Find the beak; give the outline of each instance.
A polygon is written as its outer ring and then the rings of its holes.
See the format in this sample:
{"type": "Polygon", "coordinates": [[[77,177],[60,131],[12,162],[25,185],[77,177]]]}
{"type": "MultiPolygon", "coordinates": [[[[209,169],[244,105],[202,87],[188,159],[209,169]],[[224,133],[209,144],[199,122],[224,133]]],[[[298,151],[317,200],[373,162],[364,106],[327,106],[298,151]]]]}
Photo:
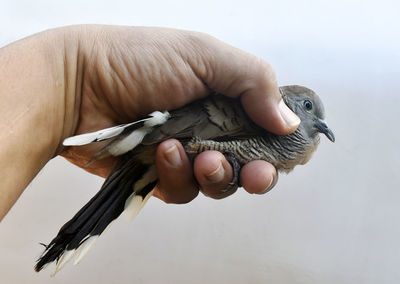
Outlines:
{"type": "Polygon", "coordinates": [[[325,134],[328,139],[333,142],[335,142],[335,138],[334,134],[330,128],[329,130],[329,128],[325,122],[321,120],[317,119],[315,125],[319,132],[325,134]]]}

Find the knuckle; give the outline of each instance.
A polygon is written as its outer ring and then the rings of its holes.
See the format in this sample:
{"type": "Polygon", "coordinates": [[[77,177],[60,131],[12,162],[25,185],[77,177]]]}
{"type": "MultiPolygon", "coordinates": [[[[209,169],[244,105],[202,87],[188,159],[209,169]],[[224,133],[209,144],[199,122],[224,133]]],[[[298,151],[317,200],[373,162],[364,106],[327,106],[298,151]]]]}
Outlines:
{"type": "Polygon", "coordinates": [[[268,84],[277,84],[277,81],[276,74],[272,66],[267,62],[261,58],[254,56],[251,65],[254,71],[255,70],[256,70],[254,79],[259,82],[264,82],[268,84]]]}

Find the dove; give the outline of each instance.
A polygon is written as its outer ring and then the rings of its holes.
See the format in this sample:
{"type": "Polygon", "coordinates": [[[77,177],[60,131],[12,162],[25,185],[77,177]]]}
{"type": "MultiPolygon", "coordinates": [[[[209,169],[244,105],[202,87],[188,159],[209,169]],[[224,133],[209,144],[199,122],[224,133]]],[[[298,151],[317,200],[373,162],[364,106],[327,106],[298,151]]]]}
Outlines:
{"type": "Polygon", "coordinates": [[[335,142],[335,135],[324,120],[325,114],[323,103],[315,92],[303,86],[293,85],[280,87],[282,98],[286,104],[302,121],[296,131],[288,135],[273,134],[257,125],[248,117],[240,103],[240,99],[227,97],[220,94],[214,94],[171,111],[155,111],[147,117],[137,121],[93,132],[70,137],[64,140],[64,146],[78,146],[108,140],[112,141],[90,159],[89,163],[110,156],[118,157],[116,164],[99,191],[72,219],[62,226],[57,235],[45,248],[43,254],[37,261],[35,268],[38,272],[51,262],[57,262],[54,274],[60,270],[67,262],[74,258],[74,264],[78,264],[109,225],[123,213],[131,220],[136,216],[150,197],[158,181],[155,163],[155,152],[158,144],[167,139],[174,138],[180,141],[189,157],[193,159],[200,153],[207,150],[217,150],[224,154],[233,167],[233,178],[226,191],[233,190],[239,186],[239,175],[241,166],[253,160],[264,160],[275,166],[278,171],[288,173],[297,165],[303,165],[308,162],[320,142],[319,133],[324,134],[330,141],[335,142]]]}

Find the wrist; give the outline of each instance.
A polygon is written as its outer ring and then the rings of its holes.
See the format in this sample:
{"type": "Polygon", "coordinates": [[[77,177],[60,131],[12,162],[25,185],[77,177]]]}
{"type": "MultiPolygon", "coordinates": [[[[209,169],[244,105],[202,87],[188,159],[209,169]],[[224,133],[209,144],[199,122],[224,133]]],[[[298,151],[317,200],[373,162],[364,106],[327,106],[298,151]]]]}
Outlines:
{"type": "Polygon", "coordinates": [[[0,150],[0,218],[4,215],[29,183],[45,164],[56,155],[62,138],[64,134],[66,115],[65,107],[67,103],[65,88],[64,63],[65,59],[62,39],[53,31],[47,31],[21,40],[0,49],[0,98],[2,102],[0,106],[0,142],[2,146],[0,150]]]}

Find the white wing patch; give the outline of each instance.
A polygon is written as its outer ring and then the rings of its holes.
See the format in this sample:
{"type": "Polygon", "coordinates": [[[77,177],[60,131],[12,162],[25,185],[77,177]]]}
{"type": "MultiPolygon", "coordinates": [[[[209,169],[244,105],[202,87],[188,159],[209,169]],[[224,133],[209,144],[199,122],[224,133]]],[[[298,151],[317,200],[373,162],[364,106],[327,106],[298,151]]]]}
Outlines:
{"type": "Polygon", "coordinates": [[[147,119],[144,124],[144,126],[134,131],[124,138],[118,141],[115,141],[115,143],[111,144],[107,148],[107,152],[114,156],[118,156],[123,154],[133,149],[142,142],[144,137],[150,132],[154,126],[160,125],[166,122],[171,115],[166,111],[164,113],[157,111],[150,114],[151,118],[147,119]]]}
{"type": "Polygon", "coordinates": [[[136,124],[144,122],[144,128],[149,128],[161,124],[165,123],[171,115],[166,111],[165,112],[155,111],[149,115],[149,117],[144,119],[133,122],[112,127],[89,133],[74,136],[67,138],[63,141],[63,146],[79,146],[101,141],[116,137],[123,132],[126,128],[136,124]]]}
{"type": "Polygon", "coordinates": [[[109,145],[112,146],[108,148],[108,152],[112,155],[114,156],[118,156],[123,154],[133,149],[139,144],[141,143],[144,137],[151,129],[144,127],[141,128],[134,131],[126,137],[119,141],[118,140],[115,144],[109,145]]]}
{"type": "Polygon", "coordinates": [[[155,127],[153,126],[164,124],[170,117],[170,113],[167,111],[162,112],[158,111],[156,111],[151,113],[148,115],[152,118],[146,120],[144,124],[148,127],[155,127]]]}

